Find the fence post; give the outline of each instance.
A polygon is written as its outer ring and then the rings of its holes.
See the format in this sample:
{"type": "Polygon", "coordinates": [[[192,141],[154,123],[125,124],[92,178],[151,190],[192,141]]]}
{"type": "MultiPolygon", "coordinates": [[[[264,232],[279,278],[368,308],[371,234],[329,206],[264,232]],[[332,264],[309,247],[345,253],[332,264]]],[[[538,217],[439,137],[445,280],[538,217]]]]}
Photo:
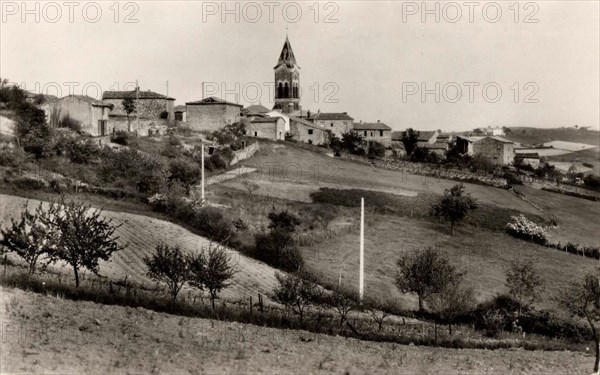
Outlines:
{"type": "Polygon", "coordinates": [[[252,315],[253,311],[253,305],[252,296],[249,296],[250,306],[250,315],[252,315]]]}

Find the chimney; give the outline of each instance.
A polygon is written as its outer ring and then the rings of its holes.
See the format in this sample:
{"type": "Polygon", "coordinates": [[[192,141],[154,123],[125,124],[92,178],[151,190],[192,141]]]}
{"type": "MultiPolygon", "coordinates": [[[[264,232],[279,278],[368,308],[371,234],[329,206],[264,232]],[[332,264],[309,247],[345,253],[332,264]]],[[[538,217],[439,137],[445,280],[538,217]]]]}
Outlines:
{"type": "Polygon", "coordinates": [[[307,112],[307,118],[310,118],[311,113],[309,109],[307,112]]]}
{"type": "Polygon", "coordinates": [[[380,120],[377,120],[377,123],[380,123],[380,120]]]}
{"type": "Polygon", "coordinates": [[[347,112],[343,112],[343,114],[347,115],[347,112]]]}

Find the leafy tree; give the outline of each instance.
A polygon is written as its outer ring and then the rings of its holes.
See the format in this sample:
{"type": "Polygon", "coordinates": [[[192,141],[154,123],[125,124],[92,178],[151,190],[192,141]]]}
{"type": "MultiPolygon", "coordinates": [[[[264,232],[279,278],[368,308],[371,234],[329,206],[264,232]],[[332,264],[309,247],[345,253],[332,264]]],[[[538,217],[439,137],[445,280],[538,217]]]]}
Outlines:
{"type": "Polygon", "coordinates": [[[127,96],[127,97],[123,99],[121,103],[124,110],[126,114],[128,122],[130,121],[130,115],[136,111],[136,103],[133,97],[131,96],[127,96]]]}
{"type": "Polygon", "coordinates": [[[431,206],[431,214],[440,219],[450,222],[451,234],[454,235],[454,230],[455,224],[463,220],[467,216],[469,212],[477,208],[477,204],[474,198],[471,197],[469,193],[465,193],[464,185],[458,184],[449,189],[446,189],[443,196],[431,206]]]}
{"type": "Polygon", "coordinates": [[[310,275],[304,272],[302,272],[295,275],[291,274],[286,275],[278,273],[275,274],[278,284],[272,293],[273,300],[286,306],[286,309],[291,309],[295,314],[299,315],[300,320],[302,323],[306,309],[316,301],[319,301],[322,297],[318,286],[310,275]]]}
{"type": "Polygon", "coordinates": [[[285,210],[278,213],[272,212],[267,215],[270,220],[269,229],[280,229],[284,231],[290,232],[294,232],[297,226],[301,224],[300,219],[295,215],[287,210],[285,210]]]}
{"type": "Polygon", "coordinates": [[[597,325],[600,321],[600,276],[597,270],[587,274],[582,280],[574,282],[567,288],[563,289],[557,298],[560,305],[573,315],[587,320],[595,343],[595,353],[594,372],[598,373],[600,369],[600,338],[597,325]]]}
{"type": "Polygon", "coordinates": [[[0,228],[0,233],[2,237],[0,241],[0,247],[3,247],[24,259],[28,265],[28,274],[31,275],[35,273],[38,260],[45,257],[45,262],[41,265],[44,269],[50,263],[54,261],[53,255],[58,239],[57,233],[45,226],[42,221],[47,221],[48,211],[43,209],[42,202],[34,213],[24,210],[21,215],[21,220],[18,222],[11,218],[12,225],[5,230],[0,228]]]}
{"type": "Polygon", "coordinates": [[[369,144],[368,151],[367,155],[370,159],[381,158],[385,156],[385,147],[384,145],[380,143],[375,141],[370,141],[369,144]]]}
{"type": "Polygon", "coordinates": [[[147,275],[152,279],[166,284],[173,303],[176,299],[178,294],[184,285],[190,278],[190,266],[189,261],[178,246],[171,247],[162,243],[156,246],[156,250],[152,257],[145,257],[144,262],[148,268],[147,275]]]}
{"type": "Polygon", "coordinates": [[[456,285],[462,278],[464,274],[458,271],[450,262],[448,258],[439,252],[431,248],[426,248],[425,250],[414,253],[404,254],[397,260],[397,266],[396,285],[402,293],[413,293],[418,296],[419,306],[419,311],[424,311],[424,301],[434,294],[443,292],[451,285],[456,285]]]}
{"type": "Polygon", "coordinates": [[[246,130],[245,124],[241,122],[237,122],[235,123],[229,124],[209,134],[208,139],[216,141],[219,145],[228,146],[233,150],[238,150],[243,148],[243,144],[242,137],[245,134],[246,130]]]}
{"type": "Polygon", "coordinates": [[[30,153],[37,159],[45,158],[51,155],[53,147],[53,129],[46,123],[45,112],[33,105],[27,102],[23,102],[17,105],[16,111],[17,119],[16,134],[20,143],[26,152],[30,153]]]}
{"type": "Polygon", "coordinates": [[[340,317],[340,327],[347,319],[348,315],[351,311],[355,311],[360,309],[360,301],[358,295],[355,293],[343,290],[341,288],[337,288],[331,292],[331,294],[326,297],[325,300],[326,305],[332,308],[340,317]]]}
{"type": "Polygon", "coordinates": [[[207,257],[203,252],[189,258],[189,262],[190,272],[190,276],[189,280],[190,284],[201,290],[207,289],[210,295],[212,308],[215,309],[215,301],[220,291],[229,285],[228,280],[232,277],[235,272],[234,268],[226,251],[221,245],[215,246],[210,245],[207,257]]]}
{"type": "Polygon", "coordinates": [[[343,149],[352,154],[357,155],[364,155],[365,151],[362,146],[364,139],[358,132],[352,130],[342,134],[341,143],[343,149]]]}
{"type": "Polygon", "coordinates": [[[281,270],[295,272],[303,268],[304,262],[300,251],[297,247],[289,232],[281,229],[275,229],[267,233],[260,233],[256,234],[254,247],[251,254],[253,257],[281,270]]]}
{"type": "Polygon", "coordinates": [[[407,155],[411,155],[415,148],[419,138],[420,132],[415,130],[411,128],[407,128],[402,134],[402,136],[401,140],[404,145],[407,155]]]}
{"type": "Polygon", "coordinates": [[[124,248],[116,243],[118,237],[113,237],[115,230],[120,226],[112,226],[111,221],[101,217],[102,211],[90,209],[90,205],[85,205],[74,202],[65,203],[51,203],[46,215],[40,217],[43,224],[47,225],[49,229],[59,233],[59,240],[53,253],[56,258],[64,261],[72,267],[74,272],[76,287],[79,287],[79,270],[84,267],[97,275],[99,270],[99,260],[108,261],[113,253],[124,248]]]}
{"type": "Polygon", "coordinates": [[[519,303],[519,314],[522,306],[528,307],[533,303],[540,300],[540,294],[543,283],[540,273],[531,257],[523,259],[516,259],[511,262],[510,268],[506,270],[506,285],[509,290],[509,294],[513,299],[519,303]]]}
{"type": "Polygon", "coordinates": [[[373,320],[377,324],[379,332],[383,329],[383,326],[386,318],[392,314],[388,313],[395,307],[388,301],[383,302],[381,301],[377,301],[375,302],[370,302],[366,303],[364,307],[373,320]]]}
{"type": "Polygon", "coordinates": [[[427,302],[430,307],[438,314],[440,318],[447,322],[450,334],[452,334],[452,324],[455,323],[456,319],[472,311],[476,304],[474,292],[472,288],[464,287],[461,282],[463,278],[458,278],[455,283],[451,283],[441,292],[430,296],[427,302]]]}
{"type": "Polygon", "coordinates": [[[189,193],[191,187],[199,182],[201,175],[200,166],[183,158],[177,158],[170,161],[170,175],[169,180],[172,182],[177,182],[181,184],[186,190],[189,193]]]}

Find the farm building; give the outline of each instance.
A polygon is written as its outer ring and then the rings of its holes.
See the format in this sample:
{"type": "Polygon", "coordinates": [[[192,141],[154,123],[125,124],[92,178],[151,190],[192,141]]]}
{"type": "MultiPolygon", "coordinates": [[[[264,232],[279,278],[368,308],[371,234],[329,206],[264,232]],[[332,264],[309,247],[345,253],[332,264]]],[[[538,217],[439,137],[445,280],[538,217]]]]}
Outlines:
{"type": "Polygon", "coordinates": [[[174,118],[177,122],[178,121],[186,122],[186,106],[184,105],[179,105],[174,107],[174,118]]]}
{"type": "Polygon", "coordinates": [[[375,123],[364,123],[362,122],[353,124],[353,129],[367,141],[376,141],[386,146],[390,146],[391,142],[392,131],[390,127],[383,123],[382,124],[379,120],[375,123]]]}
{"type": "Polygon", "coordinates": [[[419,136],[417,137],[417,141],[420,142],[432,144],[436,142],[438,137],[440,133],[437,131],[419,131],[419,136]]]}
{"type": "Polygon", "coordinates": [[[460,153],[471,155],[479,154],[486,157],[497,164],[508,165],[513,163],[515,155],[514,147],[514,143],[501,137],[490,136],[480,137],[474,137],[458,136],[457,139],[456,144],[460,153]]]}
{"type": "Polygon", "coordinates": [[[242,105],[226,101],[216,97],[209,97],[202,100],[186,103],[186,114],[187,122],[190,128],[195,131],[207,131],[211,132],[219,129],[226,125],[238,122],[240,122],[242,105]]]}
{"type": "Polygon", "coordinates": [[[133,115],[143,119],[163,119],[174,120],[174,105],[175,99],[149,90],[136,92],[136,90],[131,91],[104,91],[102,98],[103,102],[113,105],[113,109],[110,114],[112,116],[126,116],[127,114],[124,109],[122,103],[125,98],[130,98],[134,99],[136,111],[133,115]]]}
{"type": "Polygon", "coordinates": [[[540,157],[538,153],[532,152],[520,152],[516,151],[515,153],[514,160],[514,164],[529,165],[537,169],[540,165],[540,157]]]}
{"type": "Polygon", "coordinates": [[[246,134],[251,137],[265,138],[273,140],[285,140],[285,120],[281,117],[255,117],[246,123],[246,134]]]}
{"type": "Polygon", "coordinates": [[[328,131],[322,127],[307,120],[295,117],[290,117],[290,134],[295,140],[306,143],[319,145],[326,144],[329,138],[328,131]]]}
{"type": "Polygon", "coordinates": [[[50,101],[44,106],[49,121],[52,121],[52,117],[55,116],[62,120],[67,116],[78,121],[81,125],[82,131],[94,136],[101,136],[109,134],[108,120],[112,105],[93,98],[88,96],[78,95],[70,95],[62,98],[50,101]]]}
{"type": "Polygon", "coordinates": [[[353,129],[353,118],[348,115],[346,111],[342,113],[318,113],[313,117],[308,116],[306,120],[310,121],[323,129],[329,130],[333,134],[339,137],[344,133],[348,132],[353,129]]]}
{"type": "Polygon", "coordinates": [[[255,116],[263,116],[267,115],[267,113],[271,112],[271,110],[259,104],[257,105],[252,105],[242,109],[242,113],[243,115],[248,117],[255,116]]]}

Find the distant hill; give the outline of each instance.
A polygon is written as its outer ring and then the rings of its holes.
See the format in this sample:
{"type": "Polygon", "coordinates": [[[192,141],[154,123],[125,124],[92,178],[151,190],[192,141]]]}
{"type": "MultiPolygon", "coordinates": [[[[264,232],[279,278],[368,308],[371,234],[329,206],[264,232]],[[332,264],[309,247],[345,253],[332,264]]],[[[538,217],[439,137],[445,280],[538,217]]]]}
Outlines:
{"type": "Polygon", "coordinates": [[[553,141],[563,141],[589,144],[596,146],[600,146],[600,132],[591,130],[583,130],[571,128],[558,128],[548,129],[525,127],[511,127],[509,133],[508,131],[504,137],[512,141],[521,143],[525,145],[535,145],[553,141]]]}

